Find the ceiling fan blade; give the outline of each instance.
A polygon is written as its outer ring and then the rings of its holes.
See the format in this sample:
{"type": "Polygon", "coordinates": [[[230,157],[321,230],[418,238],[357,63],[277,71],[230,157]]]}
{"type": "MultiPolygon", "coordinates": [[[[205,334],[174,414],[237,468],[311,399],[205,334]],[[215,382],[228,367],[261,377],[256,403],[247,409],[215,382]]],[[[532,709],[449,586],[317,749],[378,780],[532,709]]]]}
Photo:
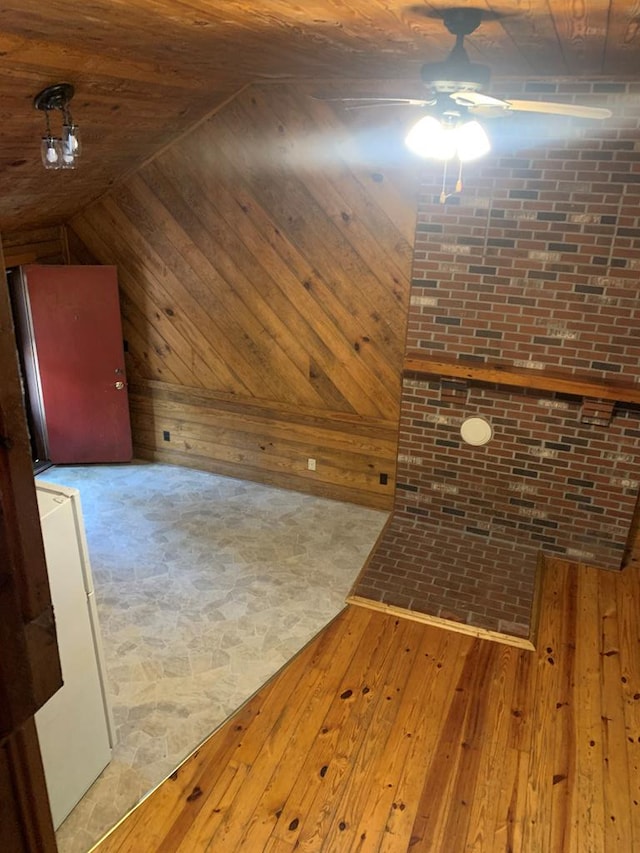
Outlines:
{"type": "Polygon", "coordinates": [[[460,106],[466,107],[470,113],[481,117],[490,118],[499,116],[509,111],[522,111],[594,119],[605,119],[612,115],[611,111],[605,108],[549,102],[522,100],[503,100],[477,92],[460,91],[451,94],[450,97],[460,106]]]}
{"type": "Polygon", "coordinates": [[[551,102],[520,100],[509,100],[505,102],[508,106],[508,110],[531,112],[582,118],[597,119],[605,119],[612,116],[611,110],[604,108],[551,102]]]}
{"type": "Polygon", "coordinates": [[[469,91],[458,91],[450,94],[450,97],[456,104],[473,109],[477,107],[489,107],[497,109],[509,109],[509,102],[479,92],[469,91]]]}
{"type": "Polygon", "coordinates": [[[422,107],[431,106],[436,103],[436,99],[431,99],[427,100],[423,99],[384,97],[367,97],[317,98],[316,99],[326,101],[344,103],[347,109],[354,109],[362,107],[389,106],[418,106],[422,107]]]}

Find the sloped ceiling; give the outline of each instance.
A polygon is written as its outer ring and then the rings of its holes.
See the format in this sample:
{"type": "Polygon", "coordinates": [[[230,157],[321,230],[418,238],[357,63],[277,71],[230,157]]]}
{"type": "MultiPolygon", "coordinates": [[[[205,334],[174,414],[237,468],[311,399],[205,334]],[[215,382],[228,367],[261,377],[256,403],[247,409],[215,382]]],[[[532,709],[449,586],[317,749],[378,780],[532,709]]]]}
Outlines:
{"type": "MultiPolygon", "coordinates": [[[[384,89],[402,95],[417,84],[421,63],[445,58],[453,43],[438,14],[451,3],[407,3],[396,0],[317,0],[295,3],[282,0],[86,0],[82,4],[59,0],[9,0],[0,10],[0,231],[64,222],[158,151],[253,81],[292,79],[325,82],[329,91],[347,96],[358,81],[386,81],[384,89]],[[39,141],[44,128],[43,116],[33,108],[33,98],[44,86],[66,80],[74,85],[73,117],[81,127],[85,147],[80,168],[72,172],[45,172],[39,163],[39,141]]],[[[487,20],[466,42],[471,59],[492,65],[494,77],[639,77],[640,7],[629,0],[533,0],[495,4],[476,1],[457,5],[484,9],[487,20]]]]}

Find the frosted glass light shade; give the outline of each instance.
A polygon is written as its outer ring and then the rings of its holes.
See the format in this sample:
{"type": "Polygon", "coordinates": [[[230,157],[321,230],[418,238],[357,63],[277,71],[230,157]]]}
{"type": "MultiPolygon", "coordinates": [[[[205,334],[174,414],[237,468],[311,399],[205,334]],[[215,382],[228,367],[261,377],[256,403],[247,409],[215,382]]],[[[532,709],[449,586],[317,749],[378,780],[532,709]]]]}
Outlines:
{"type": "Polygon", "coordinates": [[[406,146],[420,157],[431,158],[442,160],[451,160],[456,154],[455,129],[444,127],[434,116],[424,116],[410,130],[405,139],[406,146]]]}
{"type": "Polygon", "coordinates": [[[460,160],[464,162],[478,158],[488,153],[490,149],[490,144],[486,133],[480,124],[476,121],[470,121],[458,126],[456,130],[457,153],[460,160]]]}

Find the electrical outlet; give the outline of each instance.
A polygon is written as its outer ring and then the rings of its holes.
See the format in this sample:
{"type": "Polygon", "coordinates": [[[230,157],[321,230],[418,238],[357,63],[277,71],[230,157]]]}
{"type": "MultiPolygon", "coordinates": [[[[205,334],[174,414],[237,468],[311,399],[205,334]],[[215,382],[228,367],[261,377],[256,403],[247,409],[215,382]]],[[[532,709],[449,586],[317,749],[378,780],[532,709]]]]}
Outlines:
{"type": "Polygon", "coordinates": [[[379,477],[379,481],[381,485],[387,485],[388,483],[388,475],[385,473],[380,473],[379,477]]]}
{"type": "Polygon", "coordinates": [[[312,471],[316,471],[316,459],[312,457],[308,458],[307,466],[308,470],[312,471]]]}

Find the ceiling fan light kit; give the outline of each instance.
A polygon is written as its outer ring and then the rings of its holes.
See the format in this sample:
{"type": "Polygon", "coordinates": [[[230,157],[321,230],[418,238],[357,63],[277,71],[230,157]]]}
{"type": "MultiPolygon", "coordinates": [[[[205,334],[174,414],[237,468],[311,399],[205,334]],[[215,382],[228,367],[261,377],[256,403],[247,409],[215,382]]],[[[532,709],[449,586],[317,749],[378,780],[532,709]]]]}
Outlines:
{"type": "MultiPolygon", "coordinates": [[[[425,99],[382,97],[348,98],[338,99],[348,103],[347,109],[381,106],[411,106],[421,108],[427,113],[412,126],[405,139],[407,146],[418,156],[440,160],[446,163],[455,157],[462,163],[482,156],[490,150],[489,138],[477,119],[485,120],[506,116],[515,112],[535,113],[598,120],[606,119],[612,115],[611,111],[604,108],[544,101],[502,99],[485,94],[482,90],[490,84],[491,71],[488,66],[471,62],[464,46],[464,39],[479,27],[484,17],[491,17],[491,13],[475,8],[457,7],[444,10],[440,13],[445,27],[457,40],[446,60],[423,64],[420,76],[428,91],[425,99]]],[[[455,192],[460,192],[462,178],[459,174],[455,192]]],[[[450,197],[442,190],[441,201],[450,197]]]]}
{"type": "Polygon", "coordinates": [[[410,130],[405,139],[406,145],[415,153],[421,157],[447,161],[457,157],[462,162],[473,160],[485,155],[490,149],[490,144],[486,133],[480,124],[475,120],[450,122],[439,120],[432,116],[423,116],[410,130]]]}
{"type": "Polygon", "coordinates": [[[34,97],[34,108],[45,113],[46,132],[41,141],[41,158],[44,168],[51,170],[76,168],[77,161],[81,153],[81,143],[78,127],[73,121],[69,107],[70,102],[74,94],[74,87],[68,83],[58,83],[47,87],[34,97]],[[55,136],[51,130],[50,113],[54,109],[61,113],[62,121],[61,136],[55,136]]]}

